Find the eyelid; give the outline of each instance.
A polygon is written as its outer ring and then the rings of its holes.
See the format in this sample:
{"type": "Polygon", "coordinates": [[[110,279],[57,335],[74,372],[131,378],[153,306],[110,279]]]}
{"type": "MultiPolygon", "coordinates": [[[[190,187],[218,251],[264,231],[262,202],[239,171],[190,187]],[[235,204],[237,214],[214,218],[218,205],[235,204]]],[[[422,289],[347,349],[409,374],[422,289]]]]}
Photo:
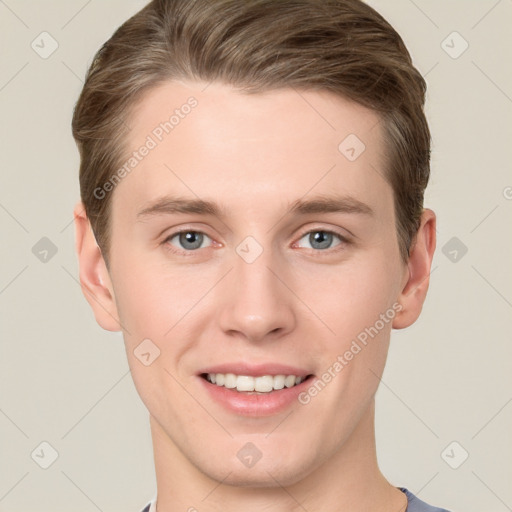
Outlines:
{"type": "Polygon", "coordinates": [[[346,235],[339,231],[335,228],[327,228],[323,226],[319,226],[304,230],[299,236],[296,240],[299,240],[308,234],[316,232],[323,232],[335,235],[339,237],[342,242],[346,243],[350,243],[351,239],[350,235],[346,235]]]}

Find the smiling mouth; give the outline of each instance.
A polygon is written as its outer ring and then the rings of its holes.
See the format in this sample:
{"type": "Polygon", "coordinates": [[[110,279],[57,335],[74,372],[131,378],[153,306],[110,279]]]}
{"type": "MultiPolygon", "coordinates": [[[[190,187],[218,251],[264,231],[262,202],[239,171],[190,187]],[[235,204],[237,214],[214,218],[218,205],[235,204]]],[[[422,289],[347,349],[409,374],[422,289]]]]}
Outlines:
{"type": "Polygon", "coordinates": [[[231,373],[204,373],[200,376],[209,382],[209,383],[219,387],[224,387],[236,392],[248,394],[266,394],[288,388],[294,387],[313,377],[313,375],[307,375],[303,377],[294,375],[268,375],[258,376],[238,375],[231,373]]]}

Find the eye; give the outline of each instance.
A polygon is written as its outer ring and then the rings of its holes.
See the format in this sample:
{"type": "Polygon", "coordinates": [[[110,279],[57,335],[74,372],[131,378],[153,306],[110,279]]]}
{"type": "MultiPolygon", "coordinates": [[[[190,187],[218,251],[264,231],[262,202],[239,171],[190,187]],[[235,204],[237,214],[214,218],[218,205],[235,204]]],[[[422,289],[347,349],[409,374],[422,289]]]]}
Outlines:
{"type": "MultiPolygon", "coordinates": [[[[323,251],[333,248],[344,243],[350,243],[343,236],[331,231],[323,230],[313,230],[303,235],[296,244],[300,247],[316,250],[323,251]]],[[[207,247],[213,242],[209,236],[201,232],[192,230],[185,230],[170,235],[164,240],[164,244],[168,244],[180,250],[190,252],[207,247]]]]}
{"type": "Polygon", "coordinates": [[[305,245],[306,248],[318,250],[326,250],[337,246],[344,242],[348,242],[345,238],[338,234],[330,231],[320,230],[315,230],[309,232],[302,236],[298,243],[300,247],[305,245]]]}
{"type": "Polygon", "coordinates": [[[169,243],[179,249],[183,249],[187,251],[192,251],[208,246],[211,241],[210,237],[200,232],[189,230],[191,231],[183,231],[169,236],[164,242],[169,243]]]}

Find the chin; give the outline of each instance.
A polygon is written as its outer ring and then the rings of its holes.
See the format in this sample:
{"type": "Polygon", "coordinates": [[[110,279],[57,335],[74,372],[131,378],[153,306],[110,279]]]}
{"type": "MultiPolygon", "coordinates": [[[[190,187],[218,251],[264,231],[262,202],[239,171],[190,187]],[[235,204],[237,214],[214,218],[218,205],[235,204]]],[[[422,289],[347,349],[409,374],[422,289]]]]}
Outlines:
{"type": "Polygon", "coordinates": [[[284,456],[277,451],[274,460],[262,456],[252,467],[246,467],[236,456],[222,465],[217,464],[212,466],[212,462],[213,458],[208,461],[201,461],[204,463],[196,466],[207,476],[226,485],[237,487],[273,488],[292,485],[298,483],[304,478],[314,469],[315,465],[313,460],[306,460],[300,461],[284,456]]]}
{"type": "Polygon", "coordinates": [[[254,468],[249,470],[241,470],[237,468],[232,471],[226,479],[226,475],[209,475],[210,477],[222,482],[223,485],[229,485],[234,487],[249,488],[274,488],[292,485],[300,481],[301,477],[295,474],[290,473],[290,468],[283,472],[282,470],[276,473],[271,471],[260,470],[256,471],[254,468]]]}

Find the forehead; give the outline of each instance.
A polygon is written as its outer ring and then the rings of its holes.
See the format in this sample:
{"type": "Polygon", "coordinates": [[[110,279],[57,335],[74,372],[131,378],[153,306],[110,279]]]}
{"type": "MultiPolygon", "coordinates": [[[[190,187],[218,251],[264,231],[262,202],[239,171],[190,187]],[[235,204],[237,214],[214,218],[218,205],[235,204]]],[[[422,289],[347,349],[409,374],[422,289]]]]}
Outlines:
{"type": "Polygon", "coordinates": [[[166,194],[221,200],[231,206],[248,209],[264,204],[268,209],[273,200],[277,203],[290,202],[309,193],[324,194],[339,191],[382,207],[389,206],[392,193],[384,178],[382,128],[377,114],[359,105],[324,91],[301,91],[290,88],[261,93],[247,94],[223,84],[168,82],[155,87],[145,94],[130,115],[127,160],[126,175],[115,189],[114,202],[123,202],[123,208],[141,210],[149,201],[166,194]]]}

